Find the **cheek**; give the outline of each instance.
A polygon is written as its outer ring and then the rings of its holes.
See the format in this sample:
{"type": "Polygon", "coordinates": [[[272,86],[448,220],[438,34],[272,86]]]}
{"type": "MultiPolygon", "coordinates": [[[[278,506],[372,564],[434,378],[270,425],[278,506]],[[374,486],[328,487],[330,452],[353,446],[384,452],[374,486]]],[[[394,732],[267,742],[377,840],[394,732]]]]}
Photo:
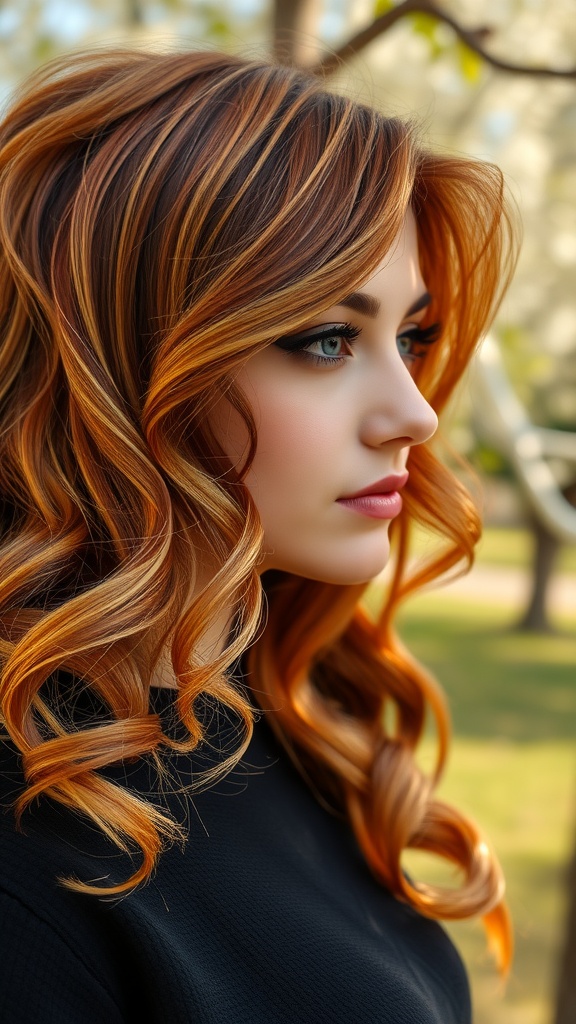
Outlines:
{"type": "MultiPolygon", "coordinates": [[[[289,386],[281,386],[277,380],[261,379],[262,374],[239,374],[237,381],[249,402],[253,414],[257,436],[256,454],[245,481],[263,517],[270,504],[276,512],[280,507],[286,515],[296,503],[299,492],[307,492],[311,480],[318,487],[330,462],[336,460],[342,445],[335,435],[333,416],[327,415],[326,403],[300,383],[289,381],[289,386]]],[[[211,426],[222,448],[235,466],[240,467],[247,456],[249,435],[241,415],[223,397],[210,412],[211,426]]]]}
{"type": "MultiPolygon", "coordinates": [[[[357,455],[355,425],[352,412],[353,403],[319,388],[309,389],[303,380],[261,381],[254,374],[248,379],[238,380],[251,406],[257,431],[256,455],[244,481],[257,507],[264,531],[264,558],[260,569],[277,568],[311,578],[339,584],[356,584],[373,578],[385,566],[389,553],[387,530],[382,523],[365,524],[346,517],[336,504],[336,499],[351,486],[357,455]]],[[[223,400],[211,417],[213,428],[224,450],[235,464],[240,465],[247,452],[247,432],[240,415],[223,400]]]]}
{"type": "MultiPolygon", "coordinates": [[[[314,492],[330,490],[330,479],[336,469],[342,445],[336,433],[335,426],[323,403],[299,390],[288,395],[284,389],[273,389],[265,394],[261,392],[255,405],[255,417],[258,438],[256,456],[246,481],[257,504],[262,503],[262,514],[268,504],[277,506],[281,500],[284,504],[283,516],[289,513],[288,501],[294,508],[301,503],[305,509],[313,500],[312,487],[314,492]]],[[[338,482],[332,478],[332,490],[338,482]]]]}

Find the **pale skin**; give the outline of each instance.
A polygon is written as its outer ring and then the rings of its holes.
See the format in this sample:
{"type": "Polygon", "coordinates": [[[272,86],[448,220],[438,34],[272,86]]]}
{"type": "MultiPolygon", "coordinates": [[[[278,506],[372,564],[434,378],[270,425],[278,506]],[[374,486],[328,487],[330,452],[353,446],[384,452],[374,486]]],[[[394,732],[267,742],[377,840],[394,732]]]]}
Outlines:
{"type": "MultiPolygon", "coordinates": [[[[272,568],[335,584],[351,584],[370,581],[388,562],[390,519],[372,518],[338,502],[390,475],[405,473],[411,448],[431,438],[437,427],[437,416],[418,389],[412,372],[422,349],[411,340],[426,314],[429,299],[419,266],[416,222],[410,210],[399,236],[371,278],[353,294],[304,325],[297,335],[321,333],[324,339],[307,341],[305,350],[287,350],[293,339],[270,345],[249,358],[235,379],[251,405],[257,429],[257,453],[244,481],[258,509],[264,532],[262,572],[272,568]],[[357,334],[352,338],[337,334],[343,325],[357,334]]],[[[235,464],[240,464],[246,451],[246,427],[239,416],[224,398],[212,412],[213,427],[225,451],[235,464]]],[[[223,646],[229,615],[226,610],[206,635],[203,656],[212,657],[223,646]]],[[[158,676],[157,685],[177,685],[171,667],[165,662],[158,676]]]]}
{"type": "MultiPolygon", "coordinates": [[[[274,568],[330,583],[349,584],[370,580],[384,568],[389,555],[389,522],[364,517],[337,503],[338,498],[357,491],[390,474],[404,472],[411,447],[428,439],[436,431],[437,417],[418,389],[407,358],[400,353],[397,339],[403,330],[422,321],[426,309],[410,316],[407,311],[427,293],[419,268],[415,219],[410,212],[401,235],[374,275],[357,291],[380,304],[375,316],[353,310],[349,305],[335,305],[302,329],[345,324],[361,329],[347,353],[346,341],[340,348],[345,360],[317,365],[273,344],[257,353],[245,365],[236,380],[246,394],[254,414],[258,440],[256,456],[245,480],[259,512],[264,530],[264,560],[261,570],[274,568]]],[[[223,444],[232,458],[238,450],[238,424],[232,415],[220,423],[223,444]]],[[[316,342],[311,351],[320,354],[323,348],[316,342]]]]}

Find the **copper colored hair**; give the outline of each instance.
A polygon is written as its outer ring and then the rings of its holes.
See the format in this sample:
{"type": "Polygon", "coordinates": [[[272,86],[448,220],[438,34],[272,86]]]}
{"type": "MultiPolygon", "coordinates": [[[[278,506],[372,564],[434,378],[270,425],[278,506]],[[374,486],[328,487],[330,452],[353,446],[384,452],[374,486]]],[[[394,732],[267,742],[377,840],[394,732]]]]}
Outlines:
{"type": "Polygon", "coordinates": [[[394,525],[395,573],[378,619],[371,619],[361,605],[365,586],[339,587],[275,572],[264,578],[266,613],[258,569],[262,531],[240,468],[227,464],[205,415],[223,392],[244,415],[255,449],[255,429],[247,403],[233,382],[234,373],[252,353],[314,318],[368,278],[391,246],[411,205],[417,218],[423,276],[433,297],[428,322],[442,321],[444,332],[419,371],[419,386],[437,413],[443,409],[492,318],[513,266],[514,245],[500,171],[486,163],[430,153],[419,144],[410,125],[328,92],[321,82],[300,71],[212,52],[158,54],[119,50],[68,57],[41,70],[19,91],[0,128],[0,695],[4,729],[20,752],[27,785],[14,804],[17,820],[37,797],[49,797],[96,822],[121,849],[140,849],[140,865],[124,884],[106,887],[83,879],[64,879],[67,886],[88,893],[120,893],[149,878],[164,844],[182,833],[166,812],[107,778],[101,769],[122,760],[194,749],[203,737],[197,698],[216,700],[238,720],[238,745],[197,784],[206,786],[233,767],[248,747],[257,703],[268,709],[271,724],[321,799],[346,816],[374,875],[398,897],[431,918],[483,916],[503,967],[510,961],[511,939],[498,860],[474,824],[433,795],[446,758],[450,723],[441,689],[400,643],[393,626],[396,608],[408,594],[464,560],[470,565],[480,522],[469,494],[426,444],[412,449],[404,512],[394,525]],[[176,740],[150,710],[151,680],[165,644],[170,647],[182,733],[176,740]],[[435,887],[406,876],[401,857],[408,848],[425,849],[456,864],[463,875],[455,888],[435,887]],[[64,672],[95,694],[108,711],[79,727],[53,683],[64,672]],[[206,665],[194,655],[204,631],[222,604],[234,609],[234,627],[220,656],[206,665]],[[422,523],[446,541],[439,557],[410,577],[408,566],[411,524],[422,523]],[[438,766],[428,777],[414,758],[428,709],[437,722],[438,766]],[[221,568],[208,587],[195,589],[199,537],[221,568]],[[252,698],[229,671],[245,651],[252,698]]]}

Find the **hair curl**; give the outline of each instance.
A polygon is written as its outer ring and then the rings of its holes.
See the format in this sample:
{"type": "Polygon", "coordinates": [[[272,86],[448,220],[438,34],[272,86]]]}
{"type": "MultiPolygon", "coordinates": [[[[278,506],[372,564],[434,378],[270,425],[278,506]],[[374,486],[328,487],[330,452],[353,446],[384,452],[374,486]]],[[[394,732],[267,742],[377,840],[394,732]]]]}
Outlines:
{"type": "Polygon", "coordinates": [[[412,449],[404,513],[394,525],[395,572],[381,616],[373,622],[359,605],[365,586],[337,587],[276,572],[267,575],[267,624],[262,628],[262,587],[257,571],[261,542],[259,519],[241,476],[224,458],[204,413],[225,392],[249,425],[252,458],[257,438],[248,406],[233,382],[234,372],[251,354],[320,313],[368,277],[395,239],[410,203],[416,212],[424,277],[433,295],[429,321],[442,321],[444,333],[420,371],[419,385],[436,412],[443,408],[494,313],[514,262],[513,234],[498,169],[472,160],[431,154],[416,143],[411,126],[327,92],[319,81],[299,71],[211,52],[159,54],[120,50],[66,58],[38,72],[16,98],[0,130],[0,495],[3,513],[0,552],[0,689],[3,723],[21,755],[27,786],[16,802],[16,816],[42,794],[92,818],[122,849],[135,842],[142,852],[141,865],[124,884],[107,888],[68,878],[65,884],[84,892],[119,893],[148,878],[164,843],[179,832],[164,811],[104,777],[100,769],[122,759],[195,748],[203,734],[195,699],[209,694],[238,716],[243,734],[238,747],[202,780],[204,787],[236,765],[251,737],[254,708],[227,671],[246,649],[252,691],[302,770],[347,815],[372,871],[395,894],[429,917],[456,918],[482,913],[504,966],[510,959],[511,942],[499,865],[474,825],[432,795],[445,760],[450,725],[441,690],[401,645],[393,630],[393,616],[402,598],[464,558],[470,564],[480,525],[468,493],[425,444],[412,449]],[[177,705],[186,738],[169,737],[148,705],[154,670],[168,641],[179,687],[177,705]],[[66,708],[47,699],[47,681],[65,670],[96,693],[110,713],[78,730],[66,708]],[[401,856],[408,847],[430,850],[463,869],[463,885],[453,890],[418,883],[402,872],[401,856]],[[214,612],[225,603],[234,610],[234,627],[220,656],[203,665],[194,653],[214,612]],[[409,531],[417,521],[447,539],[443,553],[414,576],[408,574],[409,531]],[[437,719],[439,761],[431,779],[421,772],[414,757],[428,707],[437,719]],[[221,566],[215,578],[197,592],[198,538],[221,566]],[[393,729],[383,712],[389,704],[397,710],[393,729]]]}

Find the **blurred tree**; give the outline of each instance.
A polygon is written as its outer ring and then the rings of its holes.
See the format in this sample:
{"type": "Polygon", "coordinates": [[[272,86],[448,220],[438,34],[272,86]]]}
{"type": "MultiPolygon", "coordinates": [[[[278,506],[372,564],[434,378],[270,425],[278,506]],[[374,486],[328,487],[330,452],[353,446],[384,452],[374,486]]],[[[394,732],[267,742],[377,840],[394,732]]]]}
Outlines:
{"type": "Polygon", "coordinates": [[[277,59],[304,66],[308,66],[317,62],[320,56],[319,24],[322,13],[322,0],[272,0],[272,49],[277,59]]]}
{"type": "Polygon", "coordinates": [[[573,1024],[576,1020],[576,875],[576,842],[573,854],[567,874],[568,911],[566,917],[564,946],[560,960],[560,964],[554,1020],[554,1024],[573,1024]]]}
{"type": "Polygon", "coordinates": [[[138,27],[144,23],[144,14],[140,0],[126,0],[126,18],[127,24],[134,27],[138,27]]]}
{"type": "Polygon", "coordinates": [[[464,76],[477,80],[480,61],[484,61],[500,70],[517,74],[528,74],[534,77],[576,79],[576,68],[564,69],[535,64],[518,63],[504,59],[486,48],[485,43],[493,34],[493,29],[485,25],[473,29],[465,27],[460,20],[454,17],[446,5],[437,3],[432,0],[401,0],[400,4],[392,0],[376,0],[373,18],[369,23],[321,61],[317,69],[325,73],[336,69],[342,60],[349,59],[392,28],[400,19],[409,18],[414,31],[428,40],[432,57],[438,56],[448,44],[440,42],[435,29],[439,22],[450,27],[463,47],[458,49],[464,76]],[[471,55],[479,59],[475,61],[471,55]]]}
{"type": "MultiPolygon", "coordinates": [[[[548,599],[549,585],[561,545],[560,541],[550,528],[535,515],[530,512],[530,522],[533,541],[533,573],[531,593],[527,607],[517,626],[520,630],[541,632],[554,632],[548,609],[548,599]]],[[[561,489],[569,503],[576,507],[576,483],[561,489]]]]}

